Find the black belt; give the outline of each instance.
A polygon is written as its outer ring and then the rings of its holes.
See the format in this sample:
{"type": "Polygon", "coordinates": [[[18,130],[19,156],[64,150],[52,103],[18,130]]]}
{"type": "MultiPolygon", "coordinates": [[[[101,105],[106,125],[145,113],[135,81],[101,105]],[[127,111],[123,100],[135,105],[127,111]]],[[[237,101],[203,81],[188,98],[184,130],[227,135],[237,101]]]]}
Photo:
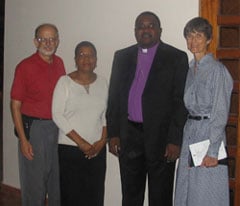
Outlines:
{"type": "Polygon", "coordinates": [[[142,131],[143,129],[143,123],[139,122],[135,122],[128,119],[128,123],[137,129],[142,131]]]}
{"type": "Polygon", "coordinates": [[[188,115],[188,119],[197,120],[198,121],[206,119],[209,119],[211,117],[207,116],[198,116],[188,115]]]}
{"type": "Polygon", "coordinates": [[[23,118],[31,120],[51,120],[53,119],[42,118],[34,117],[23,114],[22,113],[23,118]]]}

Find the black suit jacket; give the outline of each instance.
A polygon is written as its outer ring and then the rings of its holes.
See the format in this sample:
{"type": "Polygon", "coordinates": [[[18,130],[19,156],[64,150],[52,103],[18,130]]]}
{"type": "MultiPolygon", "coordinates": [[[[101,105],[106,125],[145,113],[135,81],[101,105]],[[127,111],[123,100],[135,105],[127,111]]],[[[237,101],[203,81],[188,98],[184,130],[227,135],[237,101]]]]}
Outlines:
{"type": "MultiPolygon", "coordinates": [[[[146,135],[145,140],[145,150],[147,157],[153,160],[165,158],[164,157],[166,146],[169,143],[181,145],[183,129],[185,123],[187,112],[184,106],[183,99],[186,75],[188,70],[188,59],[186,53],[175,48],[167,44],[160,42],[156,52],[142,96],[142,107],[144,131],[146,135]]],[[[128,99],[129,91],[135,75],[137,60],[138,46],[137,44],[121,50],[120,50],[115,53],[112,67],[112,72],[110,80],[109,95],[107,115],[108,134],[109,138],[114,137],[119,137],[121,144],[121,150],[124,150],[124,146],[127,142],[128,106],[128,99]]]]}

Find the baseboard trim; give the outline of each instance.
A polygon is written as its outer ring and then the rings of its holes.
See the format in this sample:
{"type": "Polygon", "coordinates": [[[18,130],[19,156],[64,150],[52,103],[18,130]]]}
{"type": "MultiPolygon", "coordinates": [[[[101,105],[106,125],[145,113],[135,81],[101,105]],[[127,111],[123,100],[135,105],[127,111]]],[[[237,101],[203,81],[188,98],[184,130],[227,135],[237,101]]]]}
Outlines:
{"type": "Polygon", "coordinates": [[[14,187],[1,183],[0,186],[1,193],[4,193],[2,194],[9,196],[7,195],[11,196],[9,195],[13,196],[13,195],[20,198],[21,196],[21,194],[20,189],[14,187]]]}
{"type": "MultiPolygon", "coordinates": [[[[0,184],[0,191],[2,194],[2,195],[10,197],[18,198],[21,199],[21,190],[17,188],[1,183],[0,184]]],[[[46,196],[46,206],[48,205],[48,200],[46,196]]]]}

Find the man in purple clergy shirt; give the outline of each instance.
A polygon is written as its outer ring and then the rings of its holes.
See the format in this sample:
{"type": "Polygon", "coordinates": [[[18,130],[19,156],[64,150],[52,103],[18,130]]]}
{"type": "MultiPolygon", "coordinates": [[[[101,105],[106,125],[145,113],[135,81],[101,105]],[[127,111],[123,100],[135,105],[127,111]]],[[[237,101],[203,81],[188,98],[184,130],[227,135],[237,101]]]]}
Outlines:
{"type": "Polygon", "coordinates": [[[119,158],[122,188],[122,206],[143,206],[146,181],[148,177],[148,184],[149,206],[172,206],[173,181],[174,177],[175,161],[179,156],[183,129],[187,114],[183,101],[183,96],[186,76],[188,68],[188,59],[186,53],[175,48],[167,44],[160,40],[162,30],[159,18],[152,12],[147,11],[139,14],[135,21],[135,36],[138,43],[127,48],[115,52],[112,68],[110,83],[107,116],[109,147],[110,152],[119,158]]]}

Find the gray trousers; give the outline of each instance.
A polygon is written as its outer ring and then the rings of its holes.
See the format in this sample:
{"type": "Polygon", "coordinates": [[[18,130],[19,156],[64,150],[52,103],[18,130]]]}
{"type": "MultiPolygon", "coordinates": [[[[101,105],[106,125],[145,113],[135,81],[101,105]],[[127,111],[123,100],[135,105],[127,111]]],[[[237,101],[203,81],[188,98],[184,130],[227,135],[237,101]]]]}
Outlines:
{"type": "Polygon", "coordinates": [[[19,147],[19,167],[21,190],[22,202],[22,206],[44,206],[45,204],[46,196],[48,196],[48,206],[60,206],[60,198],[59,175],[58,150],[58,129],[53,121],[49,120],[34,120],[30,132],[30,142],[33,148],[34,158],[33,160],[27,160],[22,154],[19,147]]]}

